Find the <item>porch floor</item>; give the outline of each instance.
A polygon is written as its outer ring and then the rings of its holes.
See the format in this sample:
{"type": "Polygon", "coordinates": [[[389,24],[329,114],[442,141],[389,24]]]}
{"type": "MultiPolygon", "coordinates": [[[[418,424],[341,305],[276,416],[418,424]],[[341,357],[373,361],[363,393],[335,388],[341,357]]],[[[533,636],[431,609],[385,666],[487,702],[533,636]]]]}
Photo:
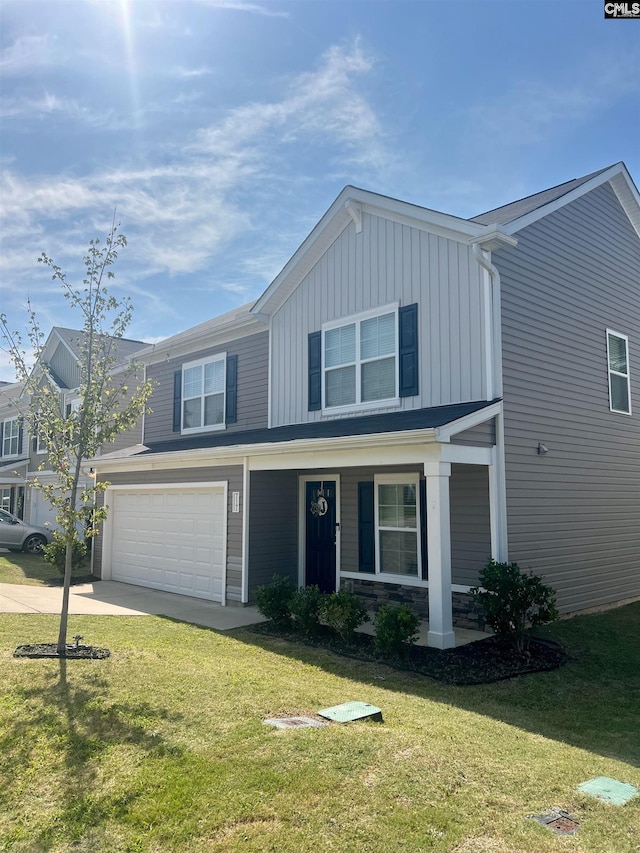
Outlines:
{"type": "MultiPolygon", "coordinates": [[[[487,638],[493,632],[487,632],[454,626],[455,637],[456,641],[456,647],[487,638]]],[[[421,620],[419,628],[419,633],[416,645],[427,646],[427,636],[429,628],[429,624],[427,620],[421,620]]],[[[371,635],[375,634],[374,625],[375,613],[371,610],[368,614],[370,621],[361,626],[358,631],[371,635]]]]}

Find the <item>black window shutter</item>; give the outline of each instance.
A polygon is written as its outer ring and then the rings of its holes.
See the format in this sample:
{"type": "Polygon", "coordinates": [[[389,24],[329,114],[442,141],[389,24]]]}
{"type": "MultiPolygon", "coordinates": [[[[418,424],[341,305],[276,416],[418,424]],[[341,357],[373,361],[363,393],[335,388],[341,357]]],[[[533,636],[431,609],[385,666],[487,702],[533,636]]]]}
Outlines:
{"type": "Polygon", "coordinates": [[[70,416],[72,409],[72,407],[70,403],[66,405],[65,410],[65,418],[67,418],[70,416]]]}
{"type": "Polygon", "coordinates": [[[22,454],[23,448],[23,442],[24,430],[23,421],[24,420],[20,419],[19,424],[18,447],[18,454],[22,454]]]}
{"type": "Polygon", "coordinates": [[[173,409],[173,432],[181,432],[181,419],[182,397],[182,371],[176,371],[174,374],[174,386],[173,409]]]}
{"type": "Polygon", "coordinates": [[[420,504],[419,511],[420,537],[421,548],[422,570],[422,577],[424,580],[428,579],[427,535],[426,518],[427,507],[426,492],[426,480],[421,479],[419,483],[420,487],[420,504]]]}
{"type": "Polygon", "coordinates": [[[237,422],[237,355],[227,356],[226,363],[226,390],[225,421],[227,424],[237,422]]]}
{"type": "Polygon", "coordinates": [[[321,331],[308,334],[308,411],[320,410],[322,402],[321,351],[321,331]]]}
{"type": "Polygon", "coordinates": [[[4,433],[4,422],[0,422],[0,458],[3,454],[4,442],[3,443],[4,433]]]}
{"type": "Polygon", "coordinates": [[[399,325],[399,393],[400,397],[416,396],[419,392],[418,381],[418,304],[414,303],[400,308],[398,317],[399,325]]]}
{"type": "Polygon", "coordinates": [[[36,435],[32,439],[32,449],[34,452],[37,451],[38,440],[36,435]]]}
{"type": "Polygon", "coordinates": [[[374,482],[358,482],[358,571],[366,573],[375,573],[375,530],[374,507],[374,482]]]}

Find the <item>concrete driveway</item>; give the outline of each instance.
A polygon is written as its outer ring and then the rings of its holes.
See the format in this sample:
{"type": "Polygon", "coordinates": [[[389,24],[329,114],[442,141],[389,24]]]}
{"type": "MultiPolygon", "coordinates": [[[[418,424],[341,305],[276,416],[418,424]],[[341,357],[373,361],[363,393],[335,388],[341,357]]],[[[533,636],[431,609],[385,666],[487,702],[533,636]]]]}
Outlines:
{"type": "MultiPolygon", "coordinates": [[[[216,602],[158,591],[112,581],[97,581],[90,583],[75,585],[70,588],[69,610],[71,614],[129,616],[162,615],[218,630],[229,630],[265,621],[256,607],[222,606],[216,602]]],[[[25,613],[60,614],[63,589],[42,586],[0,584],[0,613],[25,613]]]]}

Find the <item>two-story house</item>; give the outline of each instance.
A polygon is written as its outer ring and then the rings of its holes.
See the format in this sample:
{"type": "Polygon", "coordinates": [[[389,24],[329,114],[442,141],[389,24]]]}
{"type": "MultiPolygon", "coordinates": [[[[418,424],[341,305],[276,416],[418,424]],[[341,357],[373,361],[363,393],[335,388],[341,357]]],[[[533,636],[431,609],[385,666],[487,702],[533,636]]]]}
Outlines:
{"type": "Polygon", "coordinates": [[[22,518],[24,517],[25,503],[25,494],[29,457],[21,413],[21,407],[23,384],[2,382],[0,386],[0,508],[22,518]]]}
{"type": "Polygon", "coordinates": [[[477,624],[468,592],[488,558],[516,560],[554,585],[562,613],[640,596],[640,431],[631,407],[638,398],[640,319],[640,197],[623,163],[467,220],[347,186],[260,298],[254,303],[183,332],[136,354],[157,384],[140,446],[94,460],[99,476],[111,482],[105,496],[111,512],[95,555],[95,570],[104,577],[227,603],[245,603],[276,573],[327,591],[346,586],[371,603],[408,602],[429,621],[428,643],[444,649],[455,644],[455,625],[477,624]]]}

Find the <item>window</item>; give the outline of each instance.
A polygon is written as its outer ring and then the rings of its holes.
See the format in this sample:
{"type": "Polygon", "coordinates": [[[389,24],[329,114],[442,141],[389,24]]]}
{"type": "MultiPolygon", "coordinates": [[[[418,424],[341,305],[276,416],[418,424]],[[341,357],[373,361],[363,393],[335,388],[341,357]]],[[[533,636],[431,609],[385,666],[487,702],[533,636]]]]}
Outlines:
{"type": "Polygon", "coordinates": [[[14,456],[19,454],[19,447],[20,427],[18,418],[14,418],[9,420],[4,421],[3,427],[2,456],[14,456]]]}
{"type": "Polygon", "coordinates": [[[398,363],[397,306],[393,304],[375,312],[369,312],[339,323],[326,324],[322,329],[323,343],[323,408],[327,409],[360,407],[365,409],[379,401],[394,402],[398,396],[398,363]]]}
{"type": "Polygon", "coordinates": [[[11,488],[4,488],[0,490],[0,508],[6,512],[10,512],[11,508],[11,488]]]}
{"type": "Polygon", "coordinates": [[[421,577],[419,484],[418,477],[404,477],[397,475],[376,475],[375,482],[376,561],[376,573],[391,575],[411,576],[417,578],[421,577]]]}
{"type": "Polygon", "coordinates": [[[184,364],[182,372],[182,432],[184,433],[223,428],[225,420],[226,358],[224,353],[212,359],[184,364]]]}
{"type": "Polygon", "coordinates": [[[629,379],[628,348],[628,337],[607,329],[607,350],[609,385],[610,411],[631,414],[631,405],[629,379]]]}

